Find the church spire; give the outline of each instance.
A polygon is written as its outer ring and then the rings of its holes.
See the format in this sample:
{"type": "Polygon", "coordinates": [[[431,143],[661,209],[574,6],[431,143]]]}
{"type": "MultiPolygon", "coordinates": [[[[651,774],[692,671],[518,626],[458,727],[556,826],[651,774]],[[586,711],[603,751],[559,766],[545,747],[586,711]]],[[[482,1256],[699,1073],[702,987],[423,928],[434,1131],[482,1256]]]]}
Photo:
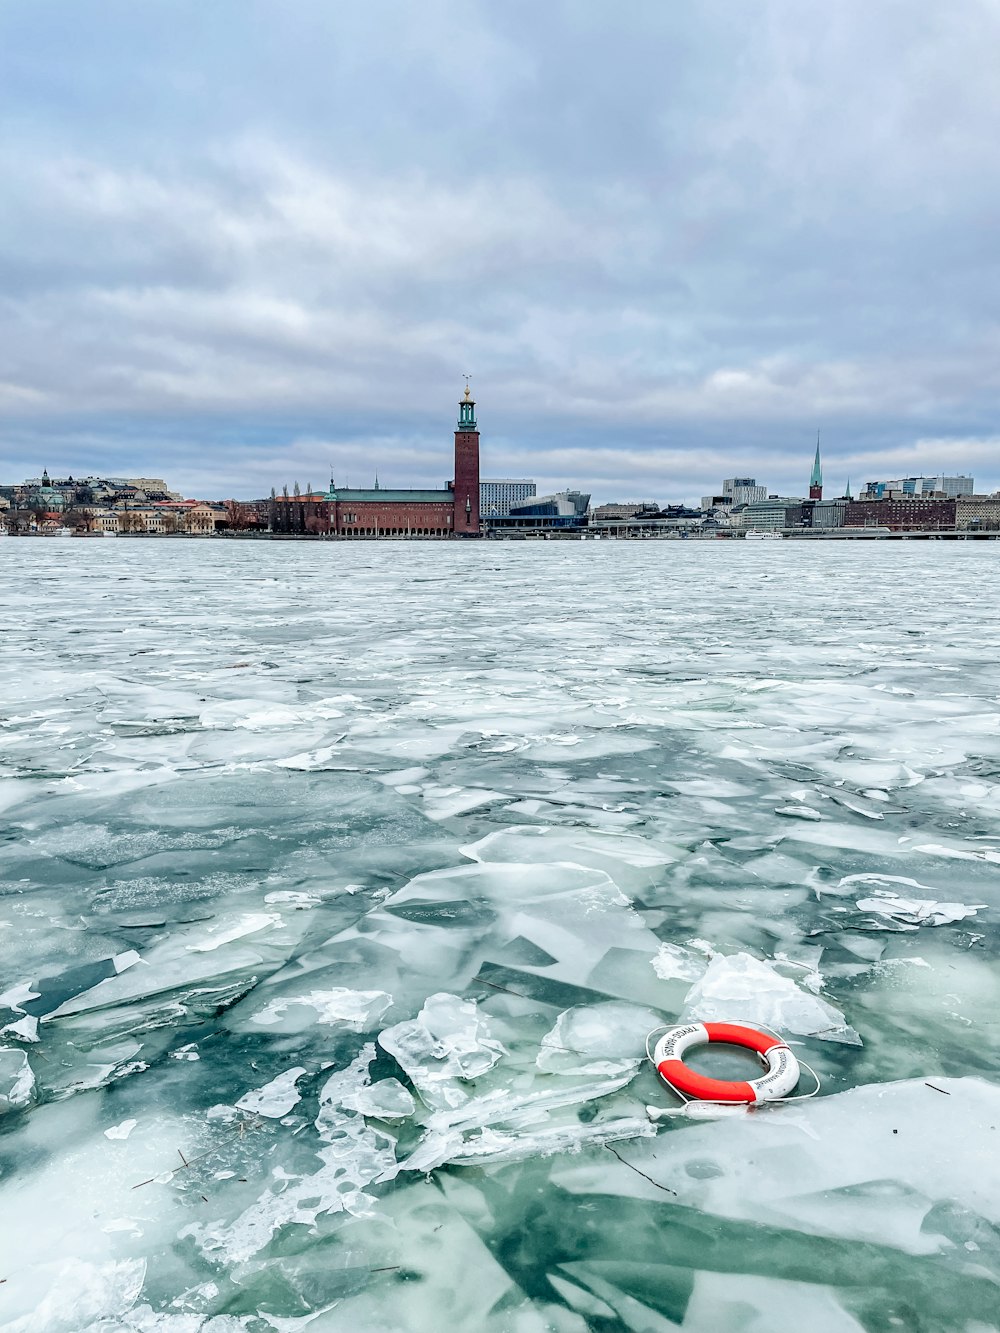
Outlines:
{"type": "Polygon", "coordinates": [[[818,429],[815,457],[810,477],[809,498],[813,500],[822,500],[823,481],[820,452],[820,433],[818,429]]]}

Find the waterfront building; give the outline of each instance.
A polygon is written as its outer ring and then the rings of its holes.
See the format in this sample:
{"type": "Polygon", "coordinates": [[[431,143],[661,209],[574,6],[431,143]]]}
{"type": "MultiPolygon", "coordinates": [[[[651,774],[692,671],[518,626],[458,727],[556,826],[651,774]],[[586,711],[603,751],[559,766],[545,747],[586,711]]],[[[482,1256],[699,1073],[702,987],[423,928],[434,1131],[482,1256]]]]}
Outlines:
{"type": "Polygon", "coordinates": [[[741,512],[739,525],[749,530],[762,531],[778,531],[788,528],[795,528],[803,526],[804,502],[801,498],[773,496],[747,504],[741,512]]]}
{"type": "Polygon", "coordinates": [[[865,498],[883,499],[895,496],[928,496],[937,495],[952,499],[962,496],[974,494],[975,488],[974,478],[965,475],[951,476],[940,474],[932,477],[922,476],[912,476],[866,483],[863,494],[865,498]]]}
{"type": "Polygon", "coordinates": [[[964,495],[956,500],[956,511],[955,526],[960,529],[980,529],[992,531],[1000,531],[1000,492],[990,495],[964,495]]]}
{"type": "Polygon", "coordinates": [[[482,519],[508,514],[512,503],[517,503],[535,497],[537,493],[536,483],[529,479],[511,479],[485,479],[480,481],[480,515],[482,519]]]}
{"type": "Polygon", "coordinates": [[[767,488],[763,485],[758,485],[753,477],[726,478],[723,482],[723,496],[728,497],[732,506],[752,503],[765,500],[767,496],[767,488]]]}
{"type": "Polygon", "coordinates": [[[660,506],[653,500],[643,502],[612,502],[601,505],[593,509],[590,516],[592,521],[622,520],[644,515],[656,514],[660,513],[660,506]]]}
{"type": "Polygon", "coordinates": [[[440,489],[385,489],[376,480],[371,490],[336,486],[332,478],[329,492],[316,495],[276,498],[275,505],[315,505],[323,510],[310,516],[319,524],[315,529],[293,526],[290,531],[316,530],[347,538],[412,537],[442,539],[457,537],[478,537],[480,533],[479,433],[475,415],[475,403],[468,386],[459,405],[459,415],[454,436],[454,476],[447,486],[440,489]]]}
{"type": "MultiPolygon", "coordinates": [[[[692,509],[682,505],[659,507],[652,503],[640,505],[604,505],[590,511],[589,527],[603,535],[622,536],[675,536],[704,528],[707,523],[706,517],[701,509],[692,509]]],[[[708,522],[709,526],[719,526],[708,522]]]]}
{"type": "Polygon", "coordinates": [[[828,529],[842,527],[848,503],[848,497],[816,501],[811,507],[811,527],[816,528],[828,529]]]}
{"type": "Polygon", "coordinates": [[[496,517],[489,522],[489,531],[500,535],[514,533],[579,530],[587,527],[590,495],[576,490],[568,490],[545,496],[532,498],[511,506],[509,515],[496,517]]]}
{"type": "Polygon", "coordinates": [[[955,529],[957,500],[931,496],[904,495],[897,492],[894,496],[883,498],[868,498],[851,501],[846,504],[843,527],[856,527],[886,528],[893,531],[930,531],[955,529]]]}

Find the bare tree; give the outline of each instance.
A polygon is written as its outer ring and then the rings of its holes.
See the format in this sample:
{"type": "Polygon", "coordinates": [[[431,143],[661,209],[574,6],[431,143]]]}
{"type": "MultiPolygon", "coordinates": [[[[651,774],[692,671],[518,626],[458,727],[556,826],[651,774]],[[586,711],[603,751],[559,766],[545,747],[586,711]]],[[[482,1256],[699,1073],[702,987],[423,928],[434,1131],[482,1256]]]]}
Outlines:
{"type": "Polygon", "coordinates": [[[245,503],[234,500],[227,500],[225,504],[228,525],[231,530],[243,531],[255,525],[256,514],[251,506],[245,503]]]}
{"type": "Polygon", "coordinates": [[[323,502],[318,502],[310,506],[310,513],[306,520],[306,531],[318,535],[328,534],[331,530],[330,504],[323,502]]]}

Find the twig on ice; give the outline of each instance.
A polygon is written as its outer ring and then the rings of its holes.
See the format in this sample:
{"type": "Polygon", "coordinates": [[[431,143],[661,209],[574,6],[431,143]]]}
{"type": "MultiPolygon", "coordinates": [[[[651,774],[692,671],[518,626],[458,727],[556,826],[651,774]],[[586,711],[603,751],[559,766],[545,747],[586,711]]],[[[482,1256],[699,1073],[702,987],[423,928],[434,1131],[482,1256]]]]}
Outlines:
{"type": "Polygon", "coordinates": [[[638,1174],[655,1187],[676,1197],[676,1192],[655,1180],[633,1164],[629,1162],[620,1155],[614,1147],[607,1143],[602,1145],[609,1151],[624,1165],[638,1174]]]}

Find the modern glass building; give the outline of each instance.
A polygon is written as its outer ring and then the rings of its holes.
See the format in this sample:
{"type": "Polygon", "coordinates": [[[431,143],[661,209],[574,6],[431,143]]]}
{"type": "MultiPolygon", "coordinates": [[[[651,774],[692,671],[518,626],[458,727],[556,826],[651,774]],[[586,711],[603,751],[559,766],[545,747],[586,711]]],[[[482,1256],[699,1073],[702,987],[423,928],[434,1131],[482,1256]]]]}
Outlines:
{"type": "Polygon", "coordinates": [[[964,475],[948,476],[942,474],[933,477],[921,476],[906,477],[882,481],[868,482],[863,494],[881,499],[895,493],[910,496],[930,495],[934,493],[943,493],[948,499],[975,493],[975,482],[973,477],[964,475]]]}
{"type": "Polygon", "coordinates": [[[490,530],[498,533],[583,528],[587,525],[590,500],[590,494],[572,490],[541,497],[531,497],[517,504],[512,504],[508,515],[497,516],[488,522],[490,530]]]}
{"type": "Polygon", "coordinates": [[[516,504],[536,496],[536,483],[529,479],[488,479],[480,481],[480,519],[509,515],[511,504],[516,504]]]}

